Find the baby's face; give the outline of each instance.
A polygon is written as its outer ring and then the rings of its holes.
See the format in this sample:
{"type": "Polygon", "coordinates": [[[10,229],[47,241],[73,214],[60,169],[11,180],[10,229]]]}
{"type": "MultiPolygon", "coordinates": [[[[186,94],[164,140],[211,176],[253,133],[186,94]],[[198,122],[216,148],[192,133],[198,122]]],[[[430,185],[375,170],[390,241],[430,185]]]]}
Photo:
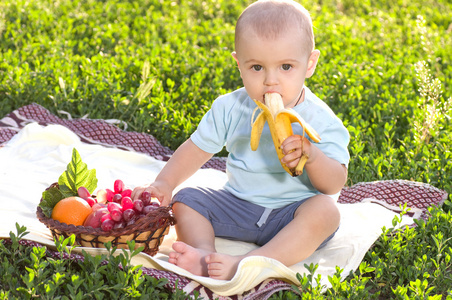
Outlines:
{"type": "Polygon", "coordinates": [[[285,107],[289,108],[295,105],[302,91],[305,79],[313,74],[307,73],[311,53],[306,53],[301,34],[295,30],[290,30],[279,35],[278,37],[269,39],[257,36],[253,31],[248,30],[238,39],[236,53],[232,53],[238,64],[243,82],[249,96],[253,99],[264,102],[264,94],[274,92],[281,94],[285,107]]]}

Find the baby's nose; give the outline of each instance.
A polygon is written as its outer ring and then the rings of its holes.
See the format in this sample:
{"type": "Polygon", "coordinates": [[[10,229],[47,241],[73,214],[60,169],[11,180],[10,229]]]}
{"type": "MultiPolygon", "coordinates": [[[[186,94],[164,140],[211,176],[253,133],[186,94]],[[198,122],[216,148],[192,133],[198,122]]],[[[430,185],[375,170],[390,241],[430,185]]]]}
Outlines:
{"type": "Polygon", "coordinates": [[[278,78],[276,72],[269,71],[265,73],[264,85],[270,86],[268,85],[275,85],[279,83],[278,78]]]}

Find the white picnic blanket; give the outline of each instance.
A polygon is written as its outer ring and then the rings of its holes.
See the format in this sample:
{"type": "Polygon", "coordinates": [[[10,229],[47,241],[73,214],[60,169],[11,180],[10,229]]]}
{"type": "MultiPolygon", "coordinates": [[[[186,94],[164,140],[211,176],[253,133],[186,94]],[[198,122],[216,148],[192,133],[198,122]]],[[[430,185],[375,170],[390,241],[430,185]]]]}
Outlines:
{"type": "MultiPolygon", "coordinates": [[[[111,188],[115,179],[122,179],[130,187],[152,182],[165,163],[144,154],[82,143],[78,136],[65,127],[58,125],[41,126],[33,122],[24,128],[0,149],[0,237],[9,237],[10,231],[16,232],[15,223],[26,226],[30,234],[25,238],[47,245],[52,245],[53,241],[49,231],[36,217],[36,208],[43,192],[51,183],[56,182],[70,161],[73,147],[77,149],[89,169],[96,168],[99,188],[111,188]]],[[[319,264],[316,274],[321,274],[323,285],[329,287],[328,277],[334,274],[337,266],[343,269],[342,276],[347,276],[351,270],[356,270],[365,254],[382,232],[383,227],[391,227],[395,213],[377,204],[367,203],[338,204],[341,212],[341,226],[334,238],[324,247],[305,260],[295,265],[287,267],[275,260],[263,257],[249,257],[242,261],[235,276],[230,281],[216,280],[194,275],[167,262],[167,256],[175,239],[175,233],[173,228],[161,246],[158,254],[154,258],[142,253],[134,258],[133,263],[147,267],[168,270],[195,280],[220,295],[231,295],[242,294],[267,278],[280,278],[299,285],[295,273],[307,273],[304,264],[319,264]]],[[[201,169],[180,187],[191,186],[221,187],[227,179],[225,173],[211,169],[201,169]]],[[[252,244],[216,238],[217,251],[232,254],[240,254],[245,253],[257,246],[252,244]]],[[[91,253],[103,253],[102,249],[82,248],[91,253]]],[[[413,219],[404,216],[403,224],[413,224],[413,219]]]]}

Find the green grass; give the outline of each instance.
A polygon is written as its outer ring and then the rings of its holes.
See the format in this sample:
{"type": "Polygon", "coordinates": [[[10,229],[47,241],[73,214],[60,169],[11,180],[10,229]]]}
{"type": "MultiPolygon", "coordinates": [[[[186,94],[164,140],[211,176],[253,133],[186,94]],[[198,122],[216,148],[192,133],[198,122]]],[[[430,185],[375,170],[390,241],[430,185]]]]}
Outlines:
{"type": "MultiPolygon", "coordinates": [[[[162,1],[140,0],[134,1],[4,0],[0,4],[0,117],[24,105],[35,102],[58,114],[58,110],[68,111],[74,118],[88,114],[90,118],[119,119],[128,123],[128,129],[154,135],[165,145],[175,149],[194,131],[198,122],[217,96],[241,86],[240,76],[231,55],[235,20],[249,1],[162,1]]],[[[405,179],[425,182],[450,192],[452,180],[450,142],[452,135],[450,113],[452,75],[452,2],[444,0],[410,1],[316,0],[303,3],[311,12],[314,22],[317,47],[322,53],[316,74],[306,83],[314,92],[326,101],[345,123],[352,137],[349,149],[351,156],[348,185],[359,182],[389,179],[405,179]],[[426,61],[424,68],[414,67],[422,61],[426,61]],[[441,90],[435,89],[441,82],[441,90]]],[[[451,205],[449,200],[444,207],[432,209],[432,220],[416,228],[384,233],[373,248],[368,252],[360,269],[324,295],[330,298],[397,298],[427,299],[426,294],[444,298],[451,297],[452,275],[450,260],[452,241],[451,205]]],[[[307,295],[319,297],[318,291],[312,290],[307,295]]]]}

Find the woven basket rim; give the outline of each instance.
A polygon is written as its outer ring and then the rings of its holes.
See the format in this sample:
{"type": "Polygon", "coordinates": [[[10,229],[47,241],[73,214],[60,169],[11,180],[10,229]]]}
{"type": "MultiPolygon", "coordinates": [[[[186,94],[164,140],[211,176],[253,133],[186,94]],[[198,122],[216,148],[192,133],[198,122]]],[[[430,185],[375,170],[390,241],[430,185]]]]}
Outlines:
{"type": "Polygon", "coordinates": [[[42,211],[41,207],[37,206],[37,219],[52,230],[56,230],[70,234],[83,234],[97,236],[115,236],[113,237],[132,234],[138,232],[143,232],[152,230],[154,228],[162,228],[176,223],[175,219],[173,216],[169,207],[160,207],[150,212],[144,217],[140,218],[137,222],[120,229],[113,229],[110,231],[104,231],[100,228],[95,228],[88,226],[68,224],[60,222],[51,218],[46,217],[42,211]],[[154,226],[156,221],[160,223],[158,226],[154,226]]]}

